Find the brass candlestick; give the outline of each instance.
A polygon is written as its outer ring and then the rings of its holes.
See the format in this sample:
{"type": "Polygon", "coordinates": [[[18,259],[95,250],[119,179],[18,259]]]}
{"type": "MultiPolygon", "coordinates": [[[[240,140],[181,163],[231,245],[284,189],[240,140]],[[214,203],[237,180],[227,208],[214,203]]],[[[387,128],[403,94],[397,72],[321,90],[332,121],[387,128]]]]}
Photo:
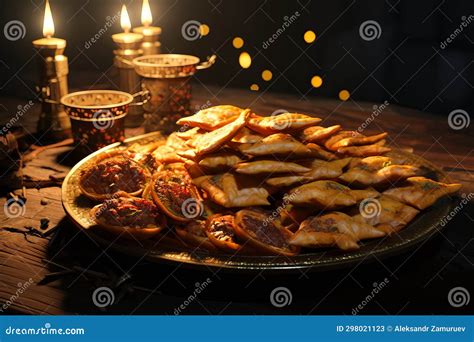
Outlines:
{"type": "MultiPolygon", "coordinates": [[[[119,49],[114,50],[114,64],[118,71],[119,77],[119,89],[132,94],[141,91],[140,78],[135,71],[131,61],[135,58],[140,56],[144,53],[140,48],[143,38],[142,34],[133,33],[129,32],[131,28],[131,23],[125,5],[123,5],[121,15],[121,25],[124,32],[112,35],[112,39],[117,45],[119,49]]],[[[125,124],[128,127],[135,127],[140,126],[143,122],[143,110],[141,106],[131,106],[125,124]]],[[[135,100],[140,102],[140,99],[135,100]]]]}
{"type": "Polygon", "coordinates": [[[141,50],[143,51],[143,55],[151,55],[160,54],[161,48],[161,42],[160,44],[159,39],[161,32],[161,28],[156,26],[152,26],[152,15],[150,6],[148,0],[143,0],[141,16],[141,20],[142,26],[134,28],[133,32],[143,35],[143,41],[141,45],[141,50]]]}
{"type": "Polygon", "coordinates": [[[43,29],[43,34],[45,38],[38,39],[32,42],[38,53],[38,61],[40,73],[38,88],[42,102],[42,109],[38,123],[38,132],[43,139],[50,140],[59,140],[64,139],[70,136],[70,121],[63,107],[60,103],[60,99],[68,93],[68,81],[67,76],[69,72],[67,57],[63,55],[66,44],[66,40],[52,37],[54,33],[54,24],[48,0],[46,4],[43,29]]]}

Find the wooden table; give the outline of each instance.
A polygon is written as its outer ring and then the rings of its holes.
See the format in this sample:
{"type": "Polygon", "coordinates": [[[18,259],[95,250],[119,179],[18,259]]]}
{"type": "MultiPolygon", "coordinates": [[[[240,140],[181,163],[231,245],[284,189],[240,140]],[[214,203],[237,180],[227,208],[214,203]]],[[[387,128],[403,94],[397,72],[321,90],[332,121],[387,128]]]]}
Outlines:
{"type": "MultiPolygon", "coordinates": [[[[70,145],[45,151],[25,166],[24,175],[30,177],[25,214],[18,218],[8,218],[0,211],[0,303],[6,303],[1,310],[12,313],[57,314],[96,313],[104,312],[122,314],[176,314],[181,304],[187,304],[180,314],[235,314],[246,313],[351,314],[353,309],[371,292],[373,284],[389,279],[389,285],[363,308],[361,314],[396,314],[467,313],[468,307],[454,308],[447,303],[447,292],[456,285],[473,290],[474,234],[474,211],[472,203],[462,209],[444,231],[403,255],[384,260],[375,259],[350,269],[315,273],[304,272],[291,275],[271,276],[265,273],[241,275],[229,274],[222,270],[206,273],[189,270],[184,265],[165,266],[134,260],[108,250],[104,250],[84,233],[77,230],[65,216],[61,203],[59,186],[35,188],[35,184],[45,185],[52,175],[60,179],[75,162],[69,158],[70,145]],[[115,304],[101,310],[92,303],[92,292],[101,285],[114,288],[115,304]],[[283,308],[272,307],[269,298],[270,292],[280,285],[291,290],[293,298],[292,304],[283,308]],[[42,217],[49,219],[49,227],[56,227],[55,232],[45,237],[31,235],[31,227],[39,228],[42,217]],[[195,299],[190,300],[197,282],[203,283],[209,277],[211,285],[195,299]],[[121,285],[114,287],[124,274],[132,278],[121,285]],[[101,279],[104,274],[109,280],[101,279]]],[[[447,119],[390,104],[365,128],[365,133],[386,131],[390,133],[389,143],[399,148],[413,148],[414,152],[442,167],[453,179],[463,184],[463,193],[474,193],[474,179],[473,128],[455,131],[449,127],[447,119]]],[[[372,115],[374,103],[346,102],[316,98],[303,99],[285,94],[262,94],[241,90],[195,87],[195,108],[202,105],[233,104],[250,107],[259,113],[269,114],[280,109],[316,115],[324,119],[322,125],[341,124],[347,128],[356,129],[372,115]]],[[[31,115],[23,124],[30,130],[34,129],[35,115],[31,115]]],[[[140,130],[127,131],[129,136],[139,134],[140,130]]],[[[0,199],[2,207],[6,200],[5,196],[0,199]]],[[[4,99],[10,103],[15,103],[15,99],[4,99]]]]}

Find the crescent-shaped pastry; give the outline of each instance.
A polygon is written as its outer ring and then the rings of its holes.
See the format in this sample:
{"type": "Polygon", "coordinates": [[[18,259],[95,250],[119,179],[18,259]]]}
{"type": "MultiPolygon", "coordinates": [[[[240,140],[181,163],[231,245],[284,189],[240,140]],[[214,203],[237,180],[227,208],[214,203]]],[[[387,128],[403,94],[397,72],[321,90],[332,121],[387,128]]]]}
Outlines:
{"type": "Polygon", "coordinates": [[[305,155],[311,155],[311,150],[303,144],[295,139],[290,135],[282,133],[276,133],[278,134],[273,134],[263,139],[259,142],[251,145],[244,145],[238,149],[242,152],[254,156],[277,155],[292,155],[296,156],[305,155]]]}
{"type": "Polygon", "coordinates": [[[311,169],[295,163],[291,162],[286,162],[270,160],[262,160],[258,161],[254,161],[237,164],[235,167],[235,171],[242,174],[246,174],[250,175],[257,174],[263,174],[284,173],[288,172],[293,173],[301,173],[310,171],[311,169]]]}
{"type": "Polygon", "coordinates": [[[384,139],[387,135],[387,133],[383,133],[371,136],[365,136],[358,132],[354,131],[342,131],[329,138],[324,144],[326,148],[332,151],[338,151],[338,149],[346,147],[355,146],[371,145],[376,143],[384,139]]]}
{"type": "Polygon", "coordinates": [[[422,210],[432,205],[440,198],[446,195],[455,193],[463,186],[460,184],[448,184],[434,181],[424,177],[411,177],[407,179],[408,186],[389,189],[384,192],[385,195],[395,198],[402,202],[412,206],[418,209],[422,210]]]}
{"type": "Polygon", "coordinates": [[[177,125],[183,125],[191,127],[198,127],[208,131],[211,131],[220,127],[224,126],[233,121],[240,115],[243,109],[235,106],[229,105],[220,105],[201,110],[194,115],[182,118],[177,121],[177,125]]]}
{"type": "Polygon", "coordinates": [[[299,135],[300,140],[306,143],[316,143],[320,144],[341,130],[341,125],[335,125],[328,127],[314,126],[305,128],[299,135]]]}
{"type": "Polygon", "coordinates": [[[353,250],[359,248],[358,241],[364,239],[383,237],[385,233],[363,222],[356,221],[352,217],[340,212],[332,212],[319,216],[309,218],[302,222],[299,229],[290,240],[290,244],[303,247],[314,248],[336,246],[342,250],[353,250]]]}
{"type": "Polygon", "coordinates": [[[318,124],[321,120],[321,119],[302,114],[296,113],[282,113],[282,114],[265,117],[257,117],[251,118],[247,124],[249,128],[261,134],[266,135],[281,132],[289,132],[293,131],[318,124]]]}

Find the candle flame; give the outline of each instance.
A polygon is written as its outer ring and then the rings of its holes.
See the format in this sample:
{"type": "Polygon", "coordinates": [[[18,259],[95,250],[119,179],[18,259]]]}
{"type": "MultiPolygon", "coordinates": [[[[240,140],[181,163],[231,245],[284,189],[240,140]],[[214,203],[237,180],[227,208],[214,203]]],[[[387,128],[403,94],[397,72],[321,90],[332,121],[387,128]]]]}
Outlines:
{"type": "Polygon", "coordinates": [[[121,11],[121,28],[125,31],[123,32],[127,33],[130,31],[131,27],[131,23],[126,6],[124,5],[123,4],[121,11]]]}
{"type": "Polygon", "coordinates": [[[48,0],[46,0],[45,12],[44,16],[43,27],[43,36],[49,38],[53,36],[55,31],[54,23],[50,6],[48,0]]]}
{"type": "Polygon", "coordinates": [[[147,27],[151,25],[152,23],[152,15],[150,6],[148,0],[143,0],[141,16],[141,21],[143,26],[147,27]]]}

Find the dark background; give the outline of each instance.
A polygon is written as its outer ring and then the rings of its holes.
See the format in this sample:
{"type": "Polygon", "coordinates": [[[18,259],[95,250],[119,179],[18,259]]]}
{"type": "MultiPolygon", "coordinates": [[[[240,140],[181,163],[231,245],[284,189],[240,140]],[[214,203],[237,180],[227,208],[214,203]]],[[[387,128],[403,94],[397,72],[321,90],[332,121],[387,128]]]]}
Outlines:
{"type": "MultiPolygon", "coordinates": [[[[454,109],[460,108],[472,113],[474,108],[473,94],[474,74],[474,21],[443,50],[440,45],[461,23],[464,17],[474,14],[474,2],[470,0],[437,1],[433,0],[413,1],[394,0],[366,1],[323,1],[299,0],[295,1],[203,0],[150,0],[155,24],[162,27],[163,52],[194,54],[203,58],[215,52],[219,57],[218,63],[211,69],[198,75],[199,81],[224,87],[242,87],[248,89],[253,82],[259,84],[260,92],[271,91],[297,93],[303,101],[306,96],[320,96],[337,98],[341,89],[349,90],[354,101],[364,100],[376,102],[387,101],[445,116],[454,109]],[[210,34],[195,41],[186,41],[181,34],[181,27],[187,20],[196,20],[210,27],[210,34]],[[382,28],[380,39],[365,41],[359,36],[359,25],[366,20],[376,20],[382,28]],[[254,57],[252,67],[243,71],[237,62],[240,51],[232,47],[232,40],[236,35],[246,40],[242,51],[247,51],[254,57]],[[266,50],[261,45],[283,24],[285,16],[291,16],[296,10],[302,15],[266,50]],[[304,42],[303,35],[309,28],[317,33],[317,41],[310,45],[304,42]],[[321,88],[312,88],[310,81],[313,75],[320,75],[325,80],[321,88]],[[269,82],[262,81],[260,74],[265,68],[273,71],[273,79],[269,82]]],[[[56,36],[67,39],[68,45],[66,52],[70,62],[69,82],[72,89],[106,86],[115,75],[111,69],[114,45],[110,35],[121,31],[119,21],[90,48],[86,49],[83,45],[104,26],[107,16],[112,16],[122,7],[119,0],[50,0],[56,28],[56,36]],[[79,84],[75,75],[82,76],[79,84]]],[[[26,26],[25,38],[13,42],[0,35],[0,91],[3,96],[12,95],[27,99],[35,97],[36,64],[32,58],[33,52],[31,41],[41,36],[44,4],[41,0],[0,0],[0,29],[10,20],[21,20],[26,26]]],[[[141,0],[126,1],[134,27],[140,24],[141,0]]]]}

